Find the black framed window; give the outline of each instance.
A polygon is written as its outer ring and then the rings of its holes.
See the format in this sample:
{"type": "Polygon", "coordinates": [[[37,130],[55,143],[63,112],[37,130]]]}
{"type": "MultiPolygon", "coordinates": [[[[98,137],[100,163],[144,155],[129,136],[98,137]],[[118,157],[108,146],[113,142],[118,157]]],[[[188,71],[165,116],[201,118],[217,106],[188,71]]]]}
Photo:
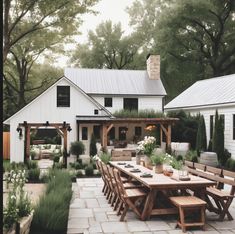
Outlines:
{"type": "Polygon", "coordinates": [[[233,114],[233,140],[235,140],[235,114],[233,114]]]}
{"type": "Polygon", "coordinates": [[[57,107],[70,107],[70,86],[57,86],[57,107]]]}
{"type": "Polygon", "coordinates": [[[124,98],[123,101],[124,102],[123,105],[124,109],[127,110],[137,110],[138,112],[138,98],[124,98]]]}
{"type": "Polygon", "coordinates": [[[88,128],[86,127],[82,127],[82,140],[88,140],[88,128]]]}
{"type": "Polygon", "coordinates": [[[135,129],[135,136],[141,136],[142,134],[142,128],[140,126],[136,126],[135,129]]]}
{"type": "Polygon", "coordinates": [[[119,140],[126,140],[126,138],[127,128],[125,127],[119,127],[119,140]]]}
{"type": "Polygon", "coordinates": [[[94,114],[97,115],[98,115],[99,112],[98,109],[94,109],[94,114]]]}
{"type": "Polygon", "coordinates": [[[213,137],[214,121],[214,117],[212,114],[210,117],[210,139],[214,138],[213,137]]]}
{"type": "Polygon", "coordinates": [[[115,127],[112,127],[108,134],[108,136],[110,140],[114,140],[115,138],[115,127]]]}
{"type": "Polygon", "coordinates": [[[107,107],[112,107],[112,98],[104,98],[104,106],[107,107]]]}
{"type": "Polygon", "coordinates": [[[100,134],[100,127],[101,129],[100,125],[94,125],[93,128],[93,133],[96,139],[101,139],[100,134]]]}

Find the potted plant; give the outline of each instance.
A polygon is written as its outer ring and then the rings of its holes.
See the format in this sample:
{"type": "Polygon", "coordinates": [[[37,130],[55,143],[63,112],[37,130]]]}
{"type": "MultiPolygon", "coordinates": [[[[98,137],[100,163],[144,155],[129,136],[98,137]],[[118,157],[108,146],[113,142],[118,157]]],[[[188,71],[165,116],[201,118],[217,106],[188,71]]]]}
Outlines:
{"type": "Polygon", "coordinates": [[[153,154],[151,157],[151,161],[154,166],[155,173],[162,173],[163,171],[163,165],[165,158],[165,154],[153,154]]]}
{"type": "Polygon", "coordinates": [[[145,156],[145,167],[149,167],[151,166],[151,162],[150,158],[156,145],[156,141],[155,137],[151,136],[145,136],[143,141],[138,142],[137,152],[142,152],[145,156]]]}
{"type": "Polygon", "coordinates": [[[80,141],[74,141],[76,142],[72,142],[70,148],[70,153],[77,156],[77,162],[78,160],[80,155],[84,153],[85,152],[85,148],[84,144],[80,141]]]}

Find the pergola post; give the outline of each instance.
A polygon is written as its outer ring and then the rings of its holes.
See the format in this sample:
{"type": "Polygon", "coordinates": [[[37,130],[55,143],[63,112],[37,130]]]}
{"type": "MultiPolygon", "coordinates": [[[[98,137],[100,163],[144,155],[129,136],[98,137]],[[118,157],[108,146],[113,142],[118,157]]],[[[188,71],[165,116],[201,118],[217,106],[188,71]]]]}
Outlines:
{"type": "Polygon", "coordinates": [[[26,147],[26,153],[24,162],[26,163],[26,162],[30,157],[30,130],[31,126],[30,125],[26,125],[25,127],[25,131],[26,135],[25,137],[26,143],[25,141],[26,147]]]}
{"type": "Polygon", "coordinates": [[[106,151],[108,138],[107,136],[109,132],[112,128],[114,126],[113,124],[107,125],[109,124],[103,124],[102,127],[102,145],[106,151]]]}
{"type": "Polygon", "coordinates": [[[67,168],[67,129],[65,128],[62,129],[64,140],[64,148],[63,157],[63,161],[65,165],[65,168],[67,168]]]}

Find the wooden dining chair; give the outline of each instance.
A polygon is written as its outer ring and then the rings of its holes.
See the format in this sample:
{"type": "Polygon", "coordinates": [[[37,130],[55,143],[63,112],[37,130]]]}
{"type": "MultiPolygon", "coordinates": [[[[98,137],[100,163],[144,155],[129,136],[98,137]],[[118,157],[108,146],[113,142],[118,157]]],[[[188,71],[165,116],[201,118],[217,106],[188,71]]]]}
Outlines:
{"type": "Polygon", "coordinates": [[[123,210],[120,207],[119,211],[122,211],[120,219],[120,221],[123,221],[129,208],[131,208],[139,217],[141,216],[141,212],[138,207],[137,202],[141,203],[143,202],[147,195],[145,191],[144,190],[140,188],[126,189],[125,188],[120,176],[120,172],[116,169],[114,169],[114,176],[116,180],[116,185],[118,189],[119,193],[119,197],[121,201],[121,206],[119,207],[123,206],[123,210]]]}
{"type": "Polygon", "coordinates": [[[106,185],[107,187],[106,182],[104,176],[104,172],[103,172],[101,164],[101,160],[96,160],[96,166],[101,175],[101,177],[104,183],[104,185],[102,189],[103,194],[106,189],[106,185]]]}

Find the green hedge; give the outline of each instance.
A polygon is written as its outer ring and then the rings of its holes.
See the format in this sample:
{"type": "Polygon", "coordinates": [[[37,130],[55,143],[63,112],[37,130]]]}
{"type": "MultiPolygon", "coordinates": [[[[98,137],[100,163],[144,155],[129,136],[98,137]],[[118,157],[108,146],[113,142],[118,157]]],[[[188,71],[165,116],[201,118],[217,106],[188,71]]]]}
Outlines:
{"type": "Polygon", "coordinates": [[[46,192],[40,199],[35,209],[32,224],[30,234],[37,234],[41,233],[48,234],[62,234],[66,233],[67,229],[67,225],[69,212],[69,208],[70,202],[72,195],[72,188],[71,190],[72,185],[71,178],[68,172],[64,170],[55,170],[50,170],[49,181],[46,190],[46,192]]]}

